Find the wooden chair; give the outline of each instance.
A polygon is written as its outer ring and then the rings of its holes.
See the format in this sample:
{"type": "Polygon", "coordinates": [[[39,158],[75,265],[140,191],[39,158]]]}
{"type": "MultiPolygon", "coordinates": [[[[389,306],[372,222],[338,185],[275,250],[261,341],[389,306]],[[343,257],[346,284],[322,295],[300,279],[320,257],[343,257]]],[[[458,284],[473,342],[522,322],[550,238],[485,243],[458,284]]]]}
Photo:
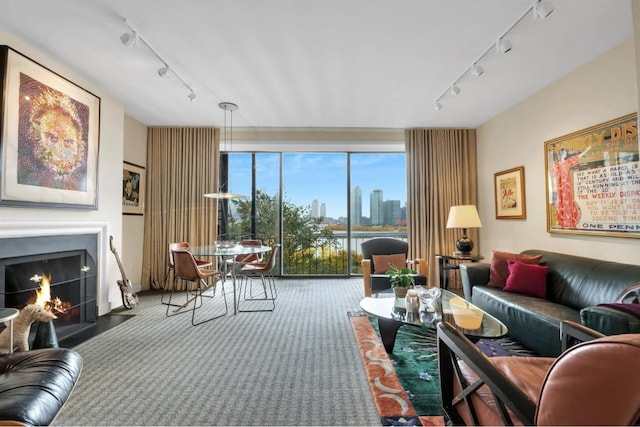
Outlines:
{"type": "Polygon", "coordinates": [[[173,314],[169,314],[170,306],[176,306],[171,302],[174,294],[174,288],[172,288],[167,305],[167,310],[166,315],[169,317],[176,314],[179,314],[182,309],[187,308],[193,301],[192,316],[191,323],[195,326],[210,321],[223,316],[227,314],[228,308],[224,286],[224,282],[222,282],[222,288],[220,293],[224,301],[225,309],[224,313],[196,322],[195,319],[196,309],[202,307],[203,303],[204,292],[211,288],[213,293],[209,298],[214,299],[216,295],[216,290],[217,280],[221,275],[220,271],[211,269],[203,268],[199,266],[190,251],[182,249],[172,250],[174,261],[174,270],[175,278],[196,284],[192,295],[189,289],[185,289],[185,294],[187,298],[186,302],[173,310],[173,314]],[[212,283],[208,282],[211,278],[216,278],[212,283]],[[201,301],[198,305],[198,297],[201,301]]]}

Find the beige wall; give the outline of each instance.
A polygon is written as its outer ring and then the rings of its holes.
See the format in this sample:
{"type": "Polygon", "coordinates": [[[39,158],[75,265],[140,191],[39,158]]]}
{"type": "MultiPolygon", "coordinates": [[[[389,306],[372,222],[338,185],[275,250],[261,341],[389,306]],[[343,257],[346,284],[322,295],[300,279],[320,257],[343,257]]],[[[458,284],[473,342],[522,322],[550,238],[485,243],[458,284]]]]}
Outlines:
{"type": "Polygon", "coordinates": [[[544,142],[636,111],[638,110],[634,43],[630,40],[573,72],[500,115],[483,124],[478,130],[478,158],[479,210],[483,226],[480,230],[480,253],[490,260],[492,250],[520,251],[526,249],[543,249],[636,264],[640,263],[638,256],[640,239],[620,238],[566,234],[551,234],[546,232],[544,142]],[[527,220],[496,220],[494,202],[494,173],[512,168],[524,165],[525,171],[527,220]]]}
{"type": "MultiPolygon", "coordinates": [[[[128,278],[133,286],[135,291],[142,289],[141,283],[142,269],[142,261],[144,230],[144,216],[136,215],[123,215],[122,222],[122,248],[121,253],[122,259],[122,263],[128,278]]],[[[124,161],[138,165],[146,168],[146,153],[147,127],[129,116],[125,116],[124,121],[124,161]]],[[[144,287],[144,289],[149,289],[148,283],[144,287]]]]}
{"type": "MultiPolygon", "coordinates": [[[[56,209],[33,209],[6,207],[0,207],[0,226],[10,228],[41,229],[48,224],[55,228],[64,224],[68,228],[80,229],[84,227],[103,229],[105,235],[113,235],[116,245],[120,247],[122,224],[121,201],[121,184],[123,141],[123,130],[124,110],[121,104],[100,88],[43,54],[3,31],[0,31],[0,44],[7,45],[93,93],[101,98],[100,137],[98,175],[98,210],[56,209]]],[[[96,260],[102,269],[98,273],[98,310],[100,315],[110,312],[112,307],[121,306],[120,292],[116,283],[120,276],[115,259],[108,249],[108,239],[102,238],[98,252],[101,259],[96,260]]]]}

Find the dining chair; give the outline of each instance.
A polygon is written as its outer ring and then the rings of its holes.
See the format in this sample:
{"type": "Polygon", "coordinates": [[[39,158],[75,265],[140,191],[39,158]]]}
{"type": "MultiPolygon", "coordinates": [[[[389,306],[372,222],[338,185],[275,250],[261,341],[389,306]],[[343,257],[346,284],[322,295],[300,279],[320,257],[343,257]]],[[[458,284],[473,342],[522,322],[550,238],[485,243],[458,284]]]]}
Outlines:
{"type": "Polygon", "coordinates": [[[275,301],[277,297],[277,291],[273,272],[276,264],[277,256],[281,246],[280,244],[274,245],[267,262],[251,262],[244,265],[240,271],[240,282],[239,296],[237,304],[237,308],[239,312],[273,311],[275,308],[275,301]],[[240,307],[242,301],[246,303],[261,301],[271,301],[270,308],[248,309],[242,310],[240,307]],[[260,278],[262,287],[260,295],[253,295],[253,278],[260,278]]]}
{"type": "MultiPolygon", "coordinates": [[[[175,274],[174,259],[172,251],[175,250],[185,250],[190,251],[190,243],[182,241],[184,242],[176,242],[168,244],[168,267],[164,282],[163,292],[161,298],[161,303],[167,306],[167,302],[165,302],[165,295],[169,288],[169,279],[172,278],[171,285],[170,289],[173,290],[175,283],[175,274]]],[[[212,262],[204,260],[196,259],[196,264],[201,268],[208,268],[212,266],[212,262]]]]}
{"type": "MultiPolygon", "coordinates": [[[[245,264],[252,263],[258,263],[263,262],[263,254],[246,254],[242,255],[237,255],[233,257],[226,260],[225,265],[225,277],[232,272],[231,268],[235,268],[235,273],[239,273],[241,269],[245,264]]],[[[262,241],[257,239],[244,239],[240,241],[240,246],[262,246],[262,241]]]]}
{"type": "Polygon", "coordinates": [[[170,306],[176,306],[171,302],[175,291],[173,286],[167,304],[167,309],[166,313],[167,317],[180,314],[180,310],[188,307],[193,301],[192,316],[191,324],[195,326],[210,321],[228,314],[228,308],[224,286],[224,282],[221,280],[221,294],[224,301],[225,309],[224,313],[196,322],[195,319],[196,309],[201,308],[203,304],[203,297],[214,299],[216,295],[216,289],[218,280],[222,273],[218,270],[200,267],[189,250],[182,249],[172,250],[172,254],[174,261],[174,272],[175,278],[190,282],[195,284],[195,288],[191,291],[188,285],[185,290],[186,302],[173,310],[173,314],[169,314],[170,306]],[[212,289],[212,295],[203,295],[208,289],[212,289]],[[198,305],[198,298],[201,300],[198,305]]]}

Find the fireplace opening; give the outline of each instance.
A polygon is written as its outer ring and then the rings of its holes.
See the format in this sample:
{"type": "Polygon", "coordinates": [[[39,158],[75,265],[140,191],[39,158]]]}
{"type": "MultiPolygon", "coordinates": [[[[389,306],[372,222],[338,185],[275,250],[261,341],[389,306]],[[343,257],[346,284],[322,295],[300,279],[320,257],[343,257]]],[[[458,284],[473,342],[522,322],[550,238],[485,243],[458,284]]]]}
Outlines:
{"type": "MultiPolygon", "coordinates": [[[[96,264],[89,250],[85,248],[42,253],[26,254],[39,249],[32,249],[19,256],[0,258],[0,306],[21,309],[27,305],[35,302],[42,283],[48,283],[51,299],[57,298],[62,302],[63,312],[55,311],[57,318],[53,322],[57,338],[61,340],[96,324],[97,314],[96,294],[97,290],[96,264]]],[[[46,250],[57,246],[55,236],[50,236],[53,240],[52,245],[41,247],[46,250]]],[[[30,338],[30,344],[35,334],[36,324],[34,324],[30,338]]],[[[62,245],[63,249],[67,246],[74,245],[62,245]]]]}

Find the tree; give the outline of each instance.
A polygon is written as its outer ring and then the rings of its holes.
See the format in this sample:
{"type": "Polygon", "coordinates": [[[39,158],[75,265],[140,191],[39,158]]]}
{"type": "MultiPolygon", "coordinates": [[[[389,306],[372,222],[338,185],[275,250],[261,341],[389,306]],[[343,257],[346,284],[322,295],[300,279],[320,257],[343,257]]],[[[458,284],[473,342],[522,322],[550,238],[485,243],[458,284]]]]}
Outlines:
{"type": "MultiPolygon", "coordinates": [[[[310,214],[311,209],[309,205],[303,206],[298,206],[283,198],[282,204],[283,232],[282,244],[283,274],[310,274],[347,273],[347,267],[342,266],[340,271],[327,270],[327,262],[333,249],[339,248],[339,244],[332,231],[322,226],[323,218],[312,218],[310,214]]],[[[256,237],[262,240],[265,244],[273,245],[279,242],[279,206],[277,194],[273,197],[261,190],[256,190],[256,237]]],[[[251,200],[232,200],[239,220],[229,222],[229,234],[235,238],[240,238],[251,235],[251,200]]]]}

